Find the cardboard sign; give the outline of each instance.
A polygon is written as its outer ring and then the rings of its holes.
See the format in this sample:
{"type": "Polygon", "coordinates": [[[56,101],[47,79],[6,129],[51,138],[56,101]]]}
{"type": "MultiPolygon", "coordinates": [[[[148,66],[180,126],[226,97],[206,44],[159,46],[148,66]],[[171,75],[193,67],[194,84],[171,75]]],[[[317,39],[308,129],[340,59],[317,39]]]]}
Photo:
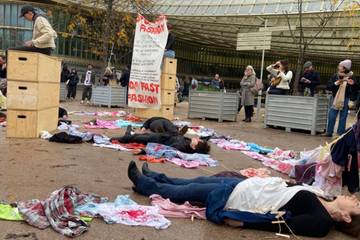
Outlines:
{"type": "Polygon", "coordinates": [[[128,103],[130,107],[141,108],[152,108],[159,109],[161,105],[160,83],[161,73],[161,66],[166,45],[168,36],[168,31],[165,16],[159,16],[154,23],[145,19],[143,16],[139,15],[137,19],[136,29],[134,43],[131,69],[128,94],[128,103]]]}

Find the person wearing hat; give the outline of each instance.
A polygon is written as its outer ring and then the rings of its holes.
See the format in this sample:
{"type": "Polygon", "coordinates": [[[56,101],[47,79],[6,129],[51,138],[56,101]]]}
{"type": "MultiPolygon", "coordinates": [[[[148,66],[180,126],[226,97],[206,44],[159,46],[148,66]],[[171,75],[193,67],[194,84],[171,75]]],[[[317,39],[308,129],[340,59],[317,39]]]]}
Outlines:
{"type": "Polygon", "coordinates": [[[167,25],[168,31],[169,32],[168,35],[167,44],[166,44],[164,56],[170,58],[175,58],[175,52],[173,48],[173,47],[175,43],[175,37],[172,32],[173,28],[174,27],[170,24],[167,25]]]}
{"type": "Polygon", "coordinates": [[[300,79],[300,84],[303,88],[305,93],[308,92],[310,96],[314,96],[315,92],[315,88],[320,84],[320,77],[319,73],[315,71],[313,66],[312,62],[308,61],[303,65],[304,71],[301,78],[300,79]]]}
{"type": "Polygon", "coordinates": [[[353,73],[351,70],[352,61],[347,59],[339,63],[338,67],[338,71],[328,82],[327,86],[327,90],[331,91],[333,99],[332,104],[329,110],[328,117],[328,121],[327,125],[326,136],[332,137],[333,135],[334,128],[338,114],[340,115],[338,127],[337,131],[338,135],[342,135],[345,131],[347,118],[349,109],[348,105],[352,92],[356,91],[356,84],[354,80],[353,73]]]}
{"type": "Polygon", "coordinates": [[[24,46],[13,48],[10,50],[17,50],[24,51],[37,52],[42,53],[47,55],[51,55],[51,53],[55,47],[55,40],[57,36],[56,32],[52,27],[49,22],[43,15],[37,14],[35,8],[29,5],[22,7],[20,16],[18,17],[23,17],[27,20],[33,22],[33,32],[32,39],[24,43],[24,46]]]}

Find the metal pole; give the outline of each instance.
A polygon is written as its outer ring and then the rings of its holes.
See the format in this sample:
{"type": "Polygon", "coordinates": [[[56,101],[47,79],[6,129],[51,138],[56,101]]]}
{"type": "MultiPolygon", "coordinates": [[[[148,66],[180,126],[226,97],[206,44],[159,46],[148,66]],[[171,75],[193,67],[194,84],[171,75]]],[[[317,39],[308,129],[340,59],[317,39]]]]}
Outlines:
{"type": "MultiPolygon", "coordinates": [[[[261,89],[258,93],[257,108],[257,115],[256,117],[258,122],[260,119],[261,102],[262,96],[262,91],[261,89]]],[[[263,82],[263,77],[264,65],[265,49],[263,48],[262,53],[261,69],[260,78],[261,82],[263,82]]],[[[268,19],[265,19],[264,28],[264,32],[266,32],[267,24],[268,19]]],[[[265,39],[264,37],[264,42],[263,46],[265,45],[265,39]]]]}

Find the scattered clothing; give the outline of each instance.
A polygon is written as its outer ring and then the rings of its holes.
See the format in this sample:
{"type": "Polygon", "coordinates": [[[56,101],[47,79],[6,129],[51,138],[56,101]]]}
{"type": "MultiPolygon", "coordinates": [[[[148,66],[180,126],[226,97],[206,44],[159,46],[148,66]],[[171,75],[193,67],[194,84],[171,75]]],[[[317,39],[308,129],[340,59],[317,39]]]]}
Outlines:
{"type": "Polygon", "coordinates": [[[194,218],[206,220],[206,208],[202,208],[191,205],[187,200],[184,204],[177,204],[170,201],[170,199],[165,199],[160,196],[161,195],[154,194],[149,197],[151,201],[151,205],[155,206],[159,208],[159,213],[165,216],[165,217],[176,218],[190,218],[190,219],[194,218]]]}
{"type": "Polygon", "coordinates": [[[166,161],[166,159],[164,158],[157,158],[150,156],[139,156],[139,158],[137,158],[141,161],[143,161],[151,163],[165,163],[166,161]]]}
{"type": "Polygon", "coordinates": [[[244,142],[237,140],[233,139],[229,140],[223,139],[211,139],[210,141],[213,143],[217,144],[217,146],[223,149],[227,150],[231,150],[246,151],[250,150],[250,147],[244,142]]]}
{"type": "Polygon", "coordinates": [[[157,229],[167,229],[170,225],[172,223],[159,213],[159,209],[157,207],[149,206],[142,206],[130,199],[128,195],[123,196],[119,194],[114,202],[98,203],[89,203],[79,207],[75,210],[78,214],[90,216],[101,216],[107,224],[111,224],[118,223],[126,225],[135,226],[144,226],[153,227],[157,229]]]}
{"type": "Polygon", "coordinates": [[[122,120],[116,120],[115,122],[115,126],[117,126],[119,128],[125,128],[130,125],[133,128],[140,128],[142,127],[142,123],[137,123],[132,121],[122,120]]]}
{"type": "Polygon", "coordinates": [[[87,231],[88,227],[87,223],[80,218],[79,216],[75,215],[74,209],[88,202],[95,202],[99,203],[107,200],[106,199],[94,194],[86,194],[82,193],[75,187],[66,186],[51,193],[49,197],[43,201],[38,200],[36,199],[24,202],[18,202],[18,208],[20,213],[26,222],[31,225],[40,229],[44,229],[50,226],[56,231],[68,237],[76,237],[87,231]]]}
{"type": "Polygon", "coordinates": [[[50,143],[51,142],[65,143],[70,144],[78,144],[83,143],[83,139],[82,138],[78,136],[70,135],[68,133],[64,132],[54,134],[51,138],[49,138],[50,143]]]}
{"type": "Polygon", "coordinates": [[[269,170],[265,168],[257,168],[259,169],[251,168],[246,168],[248,169],[243,169],[239,171],[241,175],[248,178],[255,177],[260,177],[264,178],[265,177],[269,177],[271,173],[270,170],[269,170]]]}
{"type": "Polygon", "coordinates": [[[87,124],[84,125],[85,128],[90,129],[114,129],[125,128],[130,125],[131,126],[134,128],[139,128],[143,125],[141,123],[137,123],[129,121],[123,120],[114,120],[116,121],[108,120],[104,120],[96,119],[95,121],[91,121],[87,124]]]}
{"type": "Polygon", "coordinates": [[[23,221],[23,219],[18,210],[18,208],[13,206],[9,204],[0,204],[0,219],[4,220],[15,221],[23,221]]]}

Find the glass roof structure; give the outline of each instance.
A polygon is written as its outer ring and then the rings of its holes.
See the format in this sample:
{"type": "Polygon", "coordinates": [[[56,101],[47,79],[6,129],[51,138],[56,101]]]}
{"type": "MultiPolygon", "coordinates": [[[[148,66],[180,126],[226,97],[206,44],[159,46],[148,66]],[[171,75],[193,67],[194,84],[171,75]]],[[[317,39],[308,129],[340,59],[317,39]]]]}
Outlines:
{"type": "MultiPolygon", "coordinates": [[[[285,10],[289,13],[298,13],[297,1],[289,0],[158,0],[156,3],[156,11],[171,16],[228,16],[251,15],[261,15],[282,14],[285,10]]],[[[303,12],[310,13],[330,11],[332,7],[331,0],[304,0],[303,5],[303,12]]]]}

